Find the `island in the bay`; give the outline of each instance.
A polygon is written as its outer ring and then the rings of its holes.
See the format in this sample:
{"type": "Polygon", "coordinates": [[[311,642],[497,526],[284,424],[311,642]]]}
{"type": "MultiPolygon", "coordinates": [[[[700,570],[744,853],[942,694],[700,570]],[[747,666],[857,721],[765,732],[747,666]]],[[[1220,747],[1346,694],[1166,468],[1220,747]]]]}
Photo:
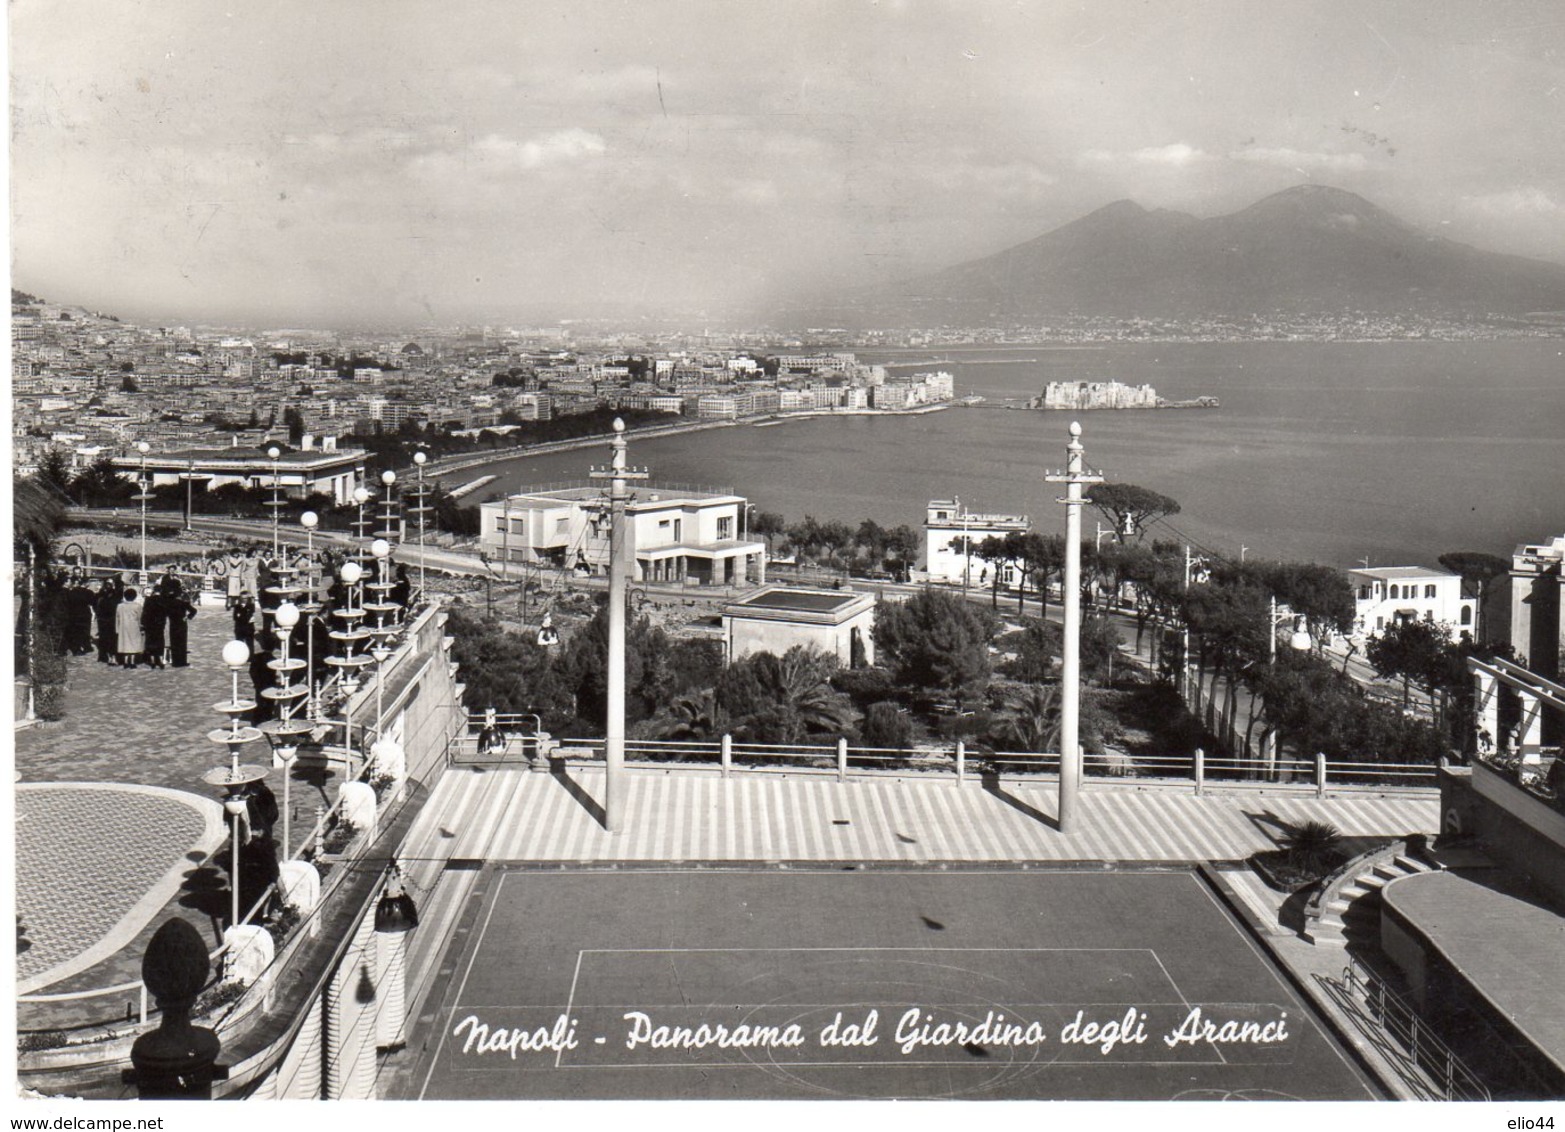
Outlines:
{"type": "Polygon", "coordinates": [[[1041,395],[1028,399],[1028,409],[1056,410],[1137,409],[1219,408],[1219,399],[1210,395],[1188,400],[1171,401],[1160,397],[1150,384],[1131,386],[1115,381],[1048,382],[1041,395]]]}

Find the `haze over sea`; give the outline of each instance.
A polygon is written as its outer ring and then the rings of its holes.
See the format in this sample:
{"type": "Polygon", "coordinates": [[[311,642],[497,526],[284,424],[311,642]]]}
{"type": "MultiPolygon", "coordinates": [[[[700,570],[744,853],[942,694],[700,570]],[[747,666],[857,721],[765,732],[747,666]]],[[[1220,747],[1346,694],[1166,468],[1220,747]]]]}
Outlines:
{"type": "MultiPolygon", "coordinates": [[[[1534,339],[1462,342],[1277,342],[1117,344],[1088,348],[1031,347],[925,353],[860,352],[865,361],[950,360],[918,367],[953,371],[959,396],[979,394],[993,400],[1031,397],[1050,380],[1112,380],[1152,384],[1165,399],[1219,396],[1219,410],[1055,412],[960,407],[925,415],[792,420],[769,428],[749,424],[631,443],[632,464],[650,466],[657,481],[730,486],[764,510],[857,522],[868,516],[885,525],[922,523],[927,500],[958,496],[970,511],[1027,514],[1041,531],[1063,530],[1060,490],[1042,477],[1064,463],[1068,422],[1082,421],[1088,466],[1113,481],[1139,484],[1177,499],[1183,510],[1153,534],[1236,557],[1242,544],[1255,556],[1352,566],[1367,556],[1373,565],[1433,564],[1444,551],[1478,550],[1507,555],[1518,545],[1565,533],[1565,343],[1534,339]]],[[[606,448],[516,459],[484,469],[501,477],[482,493],[585,477],[590,464],[606,463],[606,448]]]]}

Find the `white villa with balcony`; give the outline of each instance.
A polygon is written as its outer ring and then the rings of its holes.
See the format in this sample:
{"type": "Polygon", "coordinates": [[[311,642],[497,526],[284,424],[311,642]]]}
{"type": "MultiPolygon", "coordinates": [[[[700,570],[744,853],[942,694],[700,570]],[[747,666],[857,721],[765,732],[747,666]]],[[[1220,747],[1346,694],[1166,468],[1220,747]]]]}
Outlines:
{"type": "MultiPolygon", "coordinates": [[[[765,584],[765,542],[750,540],[745,524],[747,504],[743,497],[717,491],[674,488],[652,484],[635,488],[627,512],[635,581],[676,584],[733,585],[765,584]]],[[[481,504],[481,548],[493,561],[543,564],[606,573],[609,556],[609,529],[605,486],[575,486],[524,492],[481,504]]]]}
{"type": "MultiPolygon", "coordinates": [[[[1025,533],[1032,527],[1027,516],[986,514],[968,511],[958,499],[929,501],[926,515],[926,570],[930,580],[962,584],[965,578],[969,584],[988,584],[991,564],[965,549],[970,545],[974,548],[988,537],[1003,537],[1009,533],[1025,533]]],[[[1015,563],[999,564],[1002,585],[1016,585],[1018,571],[1015,563]]]]}
{"type": "Polygon", "coordinates": [[[1442,624],[1448,628],[1454,640],[1474,632],[1477,601],[1463,597],[1461,576],[1452,573],[1418,566],[1358,568],[1348,572],[1354,593],[1356,609],[1355,636],[1374,635],[1393,623],[1420,620],[1442,624]]]}

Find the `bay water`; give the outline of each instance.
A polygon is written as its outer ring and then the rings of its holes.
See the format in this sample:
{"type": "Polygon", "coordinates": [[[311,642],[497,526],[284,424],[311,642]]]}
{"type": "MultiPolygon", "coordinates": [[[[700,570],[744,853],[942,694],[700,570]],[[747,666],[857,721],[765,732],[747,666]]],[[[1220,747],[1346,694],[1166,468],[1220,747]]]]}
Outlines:
{"type": "MultiPolygon", "coordinates": [[[[855,416],[797,419],[764,428],[751,424],[632,442],[631,463],[651,467],[655,480],[729,487],[761,508],[788,516],[920,525],[929,499],[958,497],[969,511],[1028,515],[1042,532],[1063,530],[1062,491],[1043,477],[1064,465],[1069,421],[1080,420],[1088,466],[1112,481],[1138,484],[1178,500],[1182,509],[1151,533],[1227,556],[1248,555],[1340,565],[1433,565],[1441,552],[1470,549],[1508,555],[1516,545],[1565,534],[1565,343],[1555,338],[1471,341],[1167,343],[860,353],[862,360],[953,372],[959,396],[980,395],[989,403],[914,416],[855,416]],[[1046,382],[1078,380],[1149,383],[1167,400],[1219,397],[1218,409],[1063,412],[1000,407],[1039,393],[1046,382]]],[[[585,477],[591,466],[607,463],[607,447],[504,460],[451,478],[455,481],[496,474],[481,494],[585,477]]],[[[1098,516],[1088,508],[1084,526],[1091,535],[1098,516]]]]}

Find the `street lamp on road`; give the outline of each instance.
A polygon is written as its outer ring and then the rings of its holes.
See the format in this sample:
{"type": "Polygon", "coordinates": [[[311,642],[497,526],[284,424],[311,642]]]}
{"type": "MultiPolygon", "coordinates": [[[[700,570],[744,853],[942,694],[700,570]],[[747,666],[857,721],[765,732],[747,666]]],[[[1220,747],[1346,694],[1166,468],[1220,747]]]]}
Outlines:
{"type": "MultiPolygon", "coordinates": [[[[1293,630],[1288,639],[1288,646],[1296,652],[1307,652],[1313,645],[1313,639],[1302,626],[1304,618],[1291,612],[1279,613],[1277,598],[1273,594],[1269,601],[1268,638],[1268,664],[1274,666],[1277,659],[1277,630],[1284,622],[1293,621],[1293,630]]],[[[1274,730],[1269,727],[1263,731],[1262,746],[1262,757],[1264,772],[1269,779],[1274,772],[1276,759],[1276,739],[1274,730]]]]}
{"type": "Polygon", "coordinates": [[[150,497],[149,484],[147,477],[147,456],[151,447],[145,440],[136,444],[140,455],[140,476],[138,482],[140,490],[138,497],[140,504],[140,572],[144,576],[146,572],[147,508],[147,503],[150,497]]]}

